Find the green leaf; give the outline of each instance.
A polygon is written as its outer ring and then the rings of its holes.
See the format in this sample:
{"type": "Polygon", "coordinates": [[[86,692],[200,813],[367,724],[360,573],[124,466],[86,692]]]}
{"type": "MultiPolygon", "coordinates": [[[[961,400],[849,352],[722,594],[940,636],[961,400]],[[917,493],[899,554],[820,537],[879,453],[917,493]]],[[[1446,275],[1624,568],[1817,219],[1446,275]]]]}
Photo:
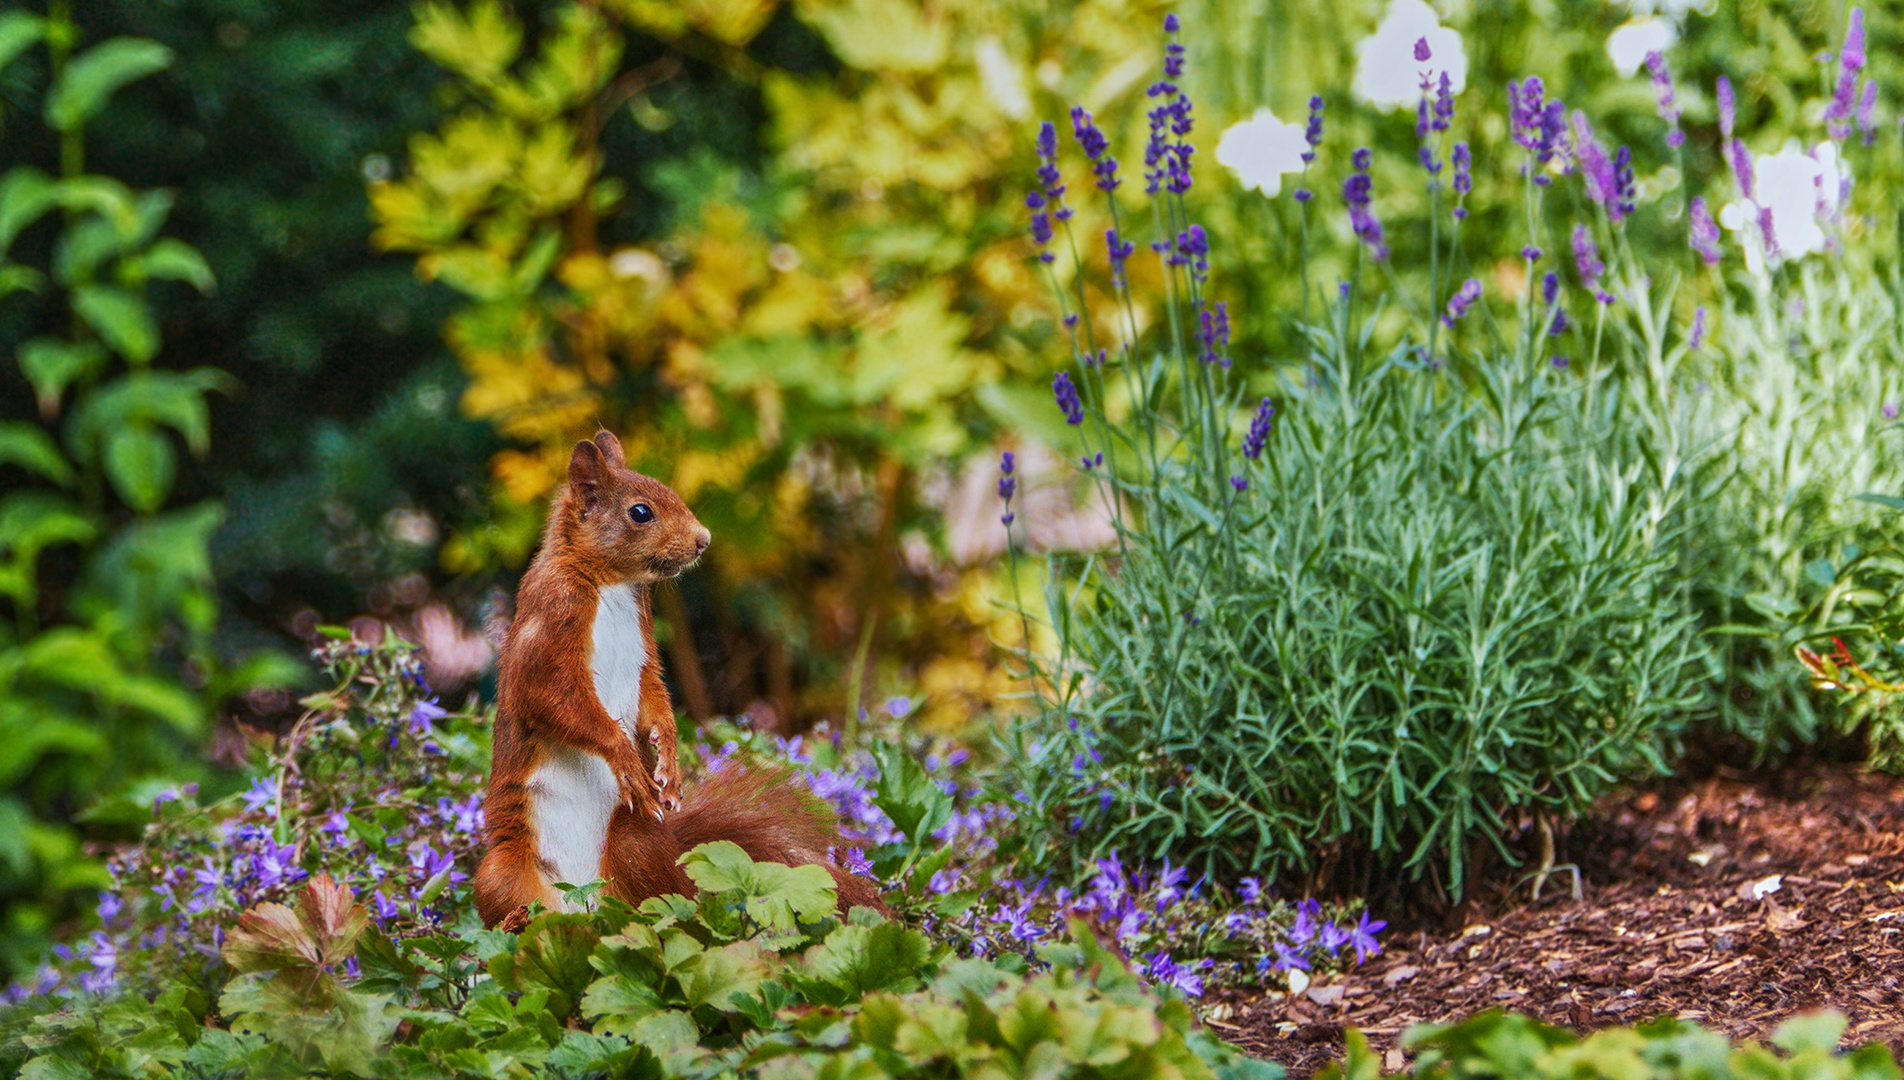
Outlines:
{"type": "Polygon", "coordinates": [[[135,261],[137,266],[147,277],[185,282],[205,294],[213,292],[216,284],[214,276],[204,258],[195,248],[175,238],[167,237],[158,240],[135,261]]]}
{"type": "Polygon", "coordinates": [[[83,463],[93,460],[107,431],[127,424],[144,423],[168,427],[181,434],[193,455],[204,455],[209,445],[209,410],[205,400],[207,392],[227,386],[230,380],[216,369],[202,368],[186,372],[154,370],[132,372],[106,383],[81,401],[69,420],[63,436],[69,451],[83,463]]]}
{"type": "Polygon", "coordinates": [[[497,79],[515,60],[521,48],[522,33],[505,6],[495,0],[477,0],[467,8],[468,18],[452,3],[428,3],[417,9],[417,24],[410,33],[411,44],[442,67],[460,73],[479,85],[497,79]]]}
{"type": "Polygon", "coordinates": [[[76,131],[102,108],[111,95],[122,86],[168,67],[173,57],[171,50],[156,42],[144,39],[121,37],[105,41],[72,58],[48,93],[43,113],[49,125],[59,132],[76,131]]]}
{"type": "Polygon", "coordinates": [[[27,49],[43,38],[45,25],[44,18],[21,9],[0,14],[0,71],[27,49]]]}
{"type": "Polygon", "coordinates": [[[73,469],[60,452],[55,442],[43,429],[25,421],[0,421],[0,465],[11,464],[18,465],[62,486],[70,486],[74,479],[73,469]]]}
{"type": "Polygon", "coordinates": [[[157,324],[146,302],[134,294],[113,286],[90,284],[74,288],[72,295],[73,308],[110,348],[134,364],[143,365],[156,355],[160,342],[157,324]]]}
{"type": "Polygon", "coordinates": [[[35,390],[42,414],[50,416],[57,415],[65,391],[76,382],[92,375],[101,369],[107,361],[107,352],[95,342],[75,343],[47,337],[36,337],[20,345],[17,357],[22,371],[35,390]]]}
{"type": "Polygon", "coordinates": [[[171,489],[176,473],[176,458],[172,445],[166,436],[146,425],[136,424],[115,429],[107,433],[104,448],[104,470],[123,501],[140,513],[151,513],[163,504],[171,489]]]}
{"type": "Polygon", "coordinates": [[[582,913],[549,913],[538,918],[521,932],[516,952],[490,960],[490,971],[505,988],[520,991],[547,989],[550,994],[548,1009],[561,1020],[572,1014],[595,978],[588,958],[600,940],[590,915],[582,913]]]}
{"type": "Polygon", "coordinates": [[[1794,1017],[1778,1025],[1772,1033],[1771,1042],[1779,1048],[1794,1054],[1809,1051],[1829,1053],[1835,1050],[1847,1027],[1847,1018],[1837,1010],[1826,1009],[1794,1017]]]}
{"type": "Polygon", "coordinates": [[[747,914],[763,927],[785,932],[795,929],[799,922],[820,919],[837,907],[837,890],[830,875],[822,867],[811,865],[792,867],[771,863],[754,863],[738,845],[722,840],[698,846],[679,860],[688,875],[705,894],[737,892],[744,898],[747,914]]]}
{"type": "Polygon", "coordinates": [[[709,1007],[721,1012],[736,1012],[736,1007],[730,999],[736,995],[746,996],[753,995],[770,974],[766,953],[756,941],[738,941],[722,947],[703,951],[675,972],[689,1008],[709,1007]]]}
{"type": "Polygon", "coordinates": [[[880,990],[904,995],[924,986],[922,977],[936,950],[931,942],[920,932],[889,922],[877,926],[845,925],[833,930],[822,944],[807,951],[801,963],[805,975],[842,992],[831,1004],[847,1004],[880,990]]]}
{"type": "Polygon", "coordinates": [[[0,252],[6,251],[19,233],[57,204],[57,183],[40,170],[27,166],[18,166],[8,171],[0,180],[0,252]]]}

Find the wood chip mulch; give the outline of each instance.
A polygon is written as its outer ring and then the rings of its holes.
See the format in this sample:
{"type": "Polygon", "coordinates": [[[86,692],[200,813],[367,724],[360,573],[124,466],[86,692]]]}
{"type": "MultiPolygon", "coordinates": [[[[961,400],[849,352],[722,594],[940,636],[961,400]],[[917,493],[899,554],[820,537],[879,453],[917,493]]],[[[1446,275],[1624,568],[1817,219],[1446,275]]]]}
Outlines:
{"type": "Polygon", "coordinates": [[[1252,1053],[1285,1064],[1292,1077],[1306,1077],[1339,1057],[1345,1028],[1363,1029],[1389,1072],[1404,1066],[1398,1037],[1409,1024],[1456,1020],[1497,1006],[1582,1032],[1669,1015],[1689,1019],[1733,1037],[1765,1041],[1778,1022],[1805,1010],[1831,1005],[1849,1016],[1848,1045],[1882,1041],[1904,1057],[1904,779],[1842,766],[1815,766],[1774,779],[1719,778],[1639,789],[1609,800],[1565,837],[1560,856],[1576,858],[1582,871],[1582,899],[1575,902],[1567,873],[1555,874],[1538,901],[1528,902],[1526,889],[1450,931],[1391,935],[1384,956],[1298,994],[1235,1000],[1216,1010],[1215,1030],[1252,1053]]]}

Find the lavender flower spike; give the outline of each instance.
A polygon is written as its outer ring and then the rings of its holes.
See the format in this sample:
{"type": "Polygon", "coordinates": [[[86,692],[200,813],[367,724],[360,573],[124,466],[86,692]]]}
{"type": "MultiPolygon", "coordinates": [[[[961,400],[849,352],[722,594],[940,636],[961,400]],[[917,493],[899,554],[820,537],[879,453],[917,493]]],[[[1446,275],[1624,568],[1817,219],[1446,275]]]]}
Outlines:
{"type": "Polygon", "coordinates": [[[1878,86],[1875,78],[1866,81],[1857,114],[1857,122],[1863,138],[1864,144],[1868,147],[1875,143],[1877,132],[1877,125],[1875,115],[1878,92],[1878,86]]]}
{"type": "Polygon", "coordinates": [[[1116,228],[1106,229],[1106,240],[1113,284],[1121,288],[1126,282],[1125,265],[1135,248],[1134,242],[1121,240],[1116,228]]]}
{"type": "Polygon", "coordinates": [[[1257,460],[1263,452],[1270,429],[1275,410],[1269,398],[1265,397],[1261,402],[1242,444],[1242,451],[1245,457],[1251,460],[1257,460]]]}
{"type": "Polygon", "coordinates": [[[1097,126],[1091,114],[1081,106],[1074,106],[1071,111],[1075,137],[1093,166],[1093,171],[1097,178],[1096,186],[1108,193],[1114,191],[1121,181],[1116,176],[1118,161],[1108,153],[1108,141],[1097,126]]]}
{"type": "Polygon", "coordinates": [[[1445,328],[1452,329],[1455,323],[1465,316],[1473,305],[1482,296],[1482,286],[1478,279],[1470,278],[1452,295],[1441,320],[1445,328]]]}
{"type": "Polygon", "coordinates": [[[1698,306],[1695,311],[1688,342],[1688,350],[1695,352],[1701,348],[1705,338],[1707,327],[1707,308],[1703,306],[1698,306]]]}
{"type": "Polygon", "coordinates": [[[1595,292],[1596,298],[1603,304],[1611,304],[1614,298],[1601,287],[1600,280],[1605,271],[1605,265],[1600,259],[1596,242],[1585,224],[1576,224],[1571,238],[1576,267],[1584,285],[1595,292]]]}
{"type": "Polygon", "coordinates": [[[1308,149],[1300,156],[1305,166],[1313,163],[1316,155],[1315,151],[1322,139],[1323,131],[1323,114],[1325,107],[1324,99],[1319,95],[1313,95],[1309,101],[1309,114],[1304,136],[1308,149]]]}
{"type": "Polygon", "coordinates": [[[1572,114],[1573,131],[1580,164],[1589,197],[1605,209],[1611,220],[1617,222],[1623,218],[1619,179],[1614,165],[1596,139],[1589,121],[1583,111],[1576,110],[1572,114]]]}
{"type": "Polygon", "coordinates": [[[1076,388],[1067,372],[1059,372],[1054,378],[1052,386],[1057,404],[1065,416],[1067,423],[1074,426],[1082,424],[1084,417],[1084,410],[1076,388]]]}
{"type": "Polygon", "coordinates": [[[1005,511],[1001,518],[1001,523],[1009,528],[1016,516],[1011,509],[1012,500],[1016,490],[1015,467],[1015,457],[1012,452],[1007,451],[1002,454],[1000,466],[1001,477],[998,483],[998,494],[1004,505],[1005,511]]]}
{"type": "Polygon", "coordinates": [[[1710,214],[1706,201],[1703,197],[1695,197],[1689,205],[1689,241],[1692,248],[1707,265],[1715,265],[1721,261],[1721,253],[1718,245],[1720,236],[1719,227],[1710,214]]]}
{"type": "Polygon", "coordinates": [[[1457,199],[1457,205],[1452,212],[1457,221],[1465,219],[1467,212],[1465,206],[1460,204],[1472,190],[1472,156],[1468,145],[1465,141],[1455,143],[1452,150],[1453,176],[1452,186],[1457,199]]]}
{"type": "Polygon", "coordinates": [[[1645,60],[1657,98],[1659,115],[1670,127],[1664,141],[1669,148],[1677,150],[1684,144],[1685,135],[1680,126],[1680,111],[1677,106],[1674,83],[1661,51],[1653,50],[1646,55],[1645,60]]]}
{"type": "Polygon", "coordinates": [[[1722,141],[1729,143],[1733,137],[1736,120],[1736,100],[1731,82],[1726,76],[1720,76],[1717,82],[1717,102],[1722,141]]]}
{"type": "Polygon", "coordinates": [[[1850,13],[1845,39],[1839,54],[1839,75],[1832,100],[1823,113],[1831,136],[1842,141],[1850,127],[1846,122],[1855,108],[1858,79],[1866,61],[1864,17],[1863,8],[1853,8],[1850,13]]]}
{"type": "Polygon", "coordinates": [[[1355,235],[1367,245],[1377,261],[1385,260],[1389,253],[1379,221],[1372,212],[1372,180],[1368,173],[1372,158],[1371,150],[1360,147],[1352,157],[1356,172],[1344,181],[1343,196],[1349,208],[1352,227],[1355,235]]]}

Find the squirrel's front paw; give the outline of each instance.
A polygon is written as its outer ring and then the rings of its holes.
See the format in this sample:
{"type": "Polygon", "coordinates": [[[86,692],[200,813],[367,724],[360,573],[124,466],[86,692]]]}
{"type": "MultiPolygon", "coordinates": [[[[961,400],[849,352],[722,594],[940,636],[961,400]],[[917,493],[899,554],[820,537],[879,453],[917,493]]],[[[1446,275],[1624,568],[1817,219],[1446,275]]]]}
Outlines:
{"type": "Polygon", "coordinates": [[[648,733],[656,764],[652,776],[655,791],[662,806],[671,811],[680,810],[683,783],[675,740],[665,738],[659,728],[648,733]]]}
{"type": "Polygon", "coordinates": [[[663,817],[661,806],[653,785],[639,756],[630,745],[627,753],[611,763],[618,784],[620,801],[628,809],[639,817],[661,821],[663,817]]]}

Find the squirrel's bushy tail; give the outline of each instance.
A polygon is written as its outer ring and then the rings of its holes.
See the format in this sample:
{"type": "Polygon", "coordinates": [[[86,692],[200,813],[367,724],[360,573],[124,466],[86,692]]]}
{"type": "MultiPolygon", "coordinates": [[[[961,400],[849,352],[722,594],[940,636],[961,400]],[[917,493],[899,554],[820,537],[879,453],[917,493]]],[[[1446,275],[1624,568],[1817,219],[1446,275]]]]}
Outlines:
{"type": "Polygon", "coordinates": [[[642,822],[624,808],[613,819],[603,867],[609,894],[636,905],[650,897],[673,892],[692,897],[697,889],[675,860],[700,844],[723,840],[737,844],[755,861],[794,865],[815,864],[827,869],[835,881],[842,913],[856,905],[886,911],[873,882],[835,866],[833,855],[843,857],[847,846],[832,810],[786,769],[746,769],[730,766],[687,786],[684,807],[661,822],[642,822]]]}

